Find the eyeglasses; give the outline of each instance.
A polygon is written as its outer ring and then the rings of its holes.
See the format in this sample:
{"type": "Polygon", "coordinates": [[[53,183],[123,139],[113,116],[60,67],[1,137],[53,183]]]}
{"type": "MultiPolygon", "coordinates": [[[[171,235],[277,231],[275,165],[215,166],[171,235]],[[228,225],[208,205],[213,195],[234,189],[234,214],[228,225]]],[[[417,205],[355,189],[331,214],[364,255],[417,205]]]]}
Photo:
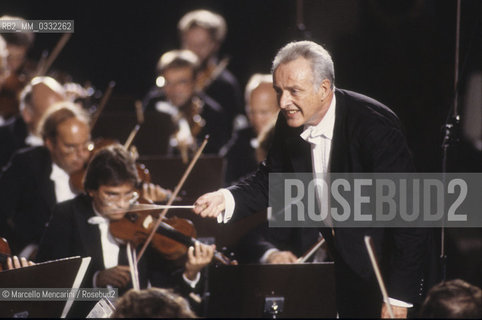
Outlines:
{"type": "Polygon", "coordinates": [[[84,143],[78,144],[67,144],[58,140],[58,145],[63,153],[67,155],[70,155],[75,153],[79,154],[83,152],[91,152],[94,148],[94,144],[92,141],[88,141],[84,143]]]}
{"type": "Polygon", "coordinates": [[[126,202],[130,205],[134,204],[139,198],[139,193],[135,191],[132,191],[125,194],[116,193],[104,192],[98,192],[101,197],[102,203],[103,201],[105,205],[112,207],[117,206],[121,201],[125,201],[126,202]]]}

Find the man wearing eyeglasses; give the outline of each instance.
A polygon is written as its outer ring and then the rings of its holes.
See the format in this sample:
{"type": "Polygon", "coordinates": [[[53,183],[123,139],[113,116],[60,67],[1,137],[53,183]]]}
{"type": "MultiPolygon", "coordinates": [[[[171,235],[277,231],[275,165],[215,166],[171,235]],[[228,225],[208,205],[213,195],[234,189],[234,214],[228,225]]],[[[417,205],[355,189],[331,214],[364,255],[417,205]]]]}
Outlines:
{"type": "Polygon", "coordinates": [[[88,114],[81,108],[73,103],[64,101],[56,104],[49,108],[40,124],[40,132],[45,145],[20,150],[13,155],[9,164],[5,166],[0,174],[0,233],[9,240],[13,253],[21,256],[30,257],[40,239],[51,214],[51,210],[56,203],[70,199],[75,196],[75,192],[71,190],[69,183],[69,175],[74,172],[83,168],[89,157],[90,131],[88,114]]]}
{"type": "MultiPolygon", "coordinates": [[[[52,217],[40,244],[37,261],[44,261],[75,256],[92,257],[91,263],[84,278],[82,288],[109,287],[119,288],[120,293],[130,287],[131,275],[127,260],[125,241],[116,238],[111,234],[109,226],[112,221],[122,219],[138,197],[138,178],[135,161],[121,145],[112,145],[96,152],[88,166],[84,181],[85,193],[55,206],[52,217]]],[[[146,287],[149,283],[154,286],[174,288],[181,294],[188,296],[198,285],[200,278],[200,270],[210,263],[213,257],[214,247],[197,243],[194,247],[190,248],[180,264],[164,259],[148,249],[138,264],[140,287],[146,287]]],[[[86,316],[79,309],[73,316],[86,316]]],[[[83,308],[85,312],[90,308],[83,308]]]]}

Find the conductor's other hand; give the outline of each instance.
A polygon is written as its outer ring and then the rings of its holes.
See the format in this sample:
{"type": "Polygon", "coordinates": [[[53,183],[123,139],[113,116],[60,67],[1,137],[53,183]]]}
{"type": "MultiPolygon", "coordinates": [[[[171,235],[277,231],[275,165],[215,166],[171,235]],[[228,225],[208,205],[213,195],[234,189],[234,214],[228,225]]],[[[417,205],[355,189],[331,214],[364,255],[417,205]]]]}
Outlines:
{"type": "Polygon", "coordinates": [[[275,251],[268,255],[266,262],[269,264],[289,264],[297,262],[297,258],[292,252],[288,251],[275,251]]]}
{"type": "Polygon", "coordinates": [[[195,202],[193,212],[203,217],[208,217],[215,218],[222,213],[225,209],[225,200],[222,191],[217,191],[215,192],[207,193],[198,198],[195,202]]]}
{"type": "Polygon", "coordinates": [[[100,271],[97,276],[96,285],[98,287],[105,287],[108,285],[118,288],[122,288],[127,286],[131,279],[129,266],[118,266],[100,271]]]}

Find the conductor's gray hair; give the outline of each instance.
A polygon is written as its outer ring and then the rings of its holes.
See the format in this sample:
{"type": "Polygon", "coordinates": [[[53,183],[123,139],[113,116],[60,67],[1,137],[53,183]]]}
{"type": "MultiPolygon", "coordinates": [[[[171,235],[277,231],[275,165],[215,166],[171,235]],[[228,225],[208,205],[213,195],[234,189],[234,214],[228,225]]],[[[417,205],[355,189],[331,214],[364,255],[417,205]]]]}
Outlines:
{"type": "Polygon", "coordinates": [[[335,76],[334,71],[334,64],[329,52],[320,45],[311,41],[300,41],[289,43],[279,50],[273,61],[272,68],[272,75],[276,70],[280,64],[284,64],[295,60],[300,57],[302,57],[310,61],[314,79],[314,85],[317,90],[324,79],[329,79],[332,90],[334,87],[335,76]]]}

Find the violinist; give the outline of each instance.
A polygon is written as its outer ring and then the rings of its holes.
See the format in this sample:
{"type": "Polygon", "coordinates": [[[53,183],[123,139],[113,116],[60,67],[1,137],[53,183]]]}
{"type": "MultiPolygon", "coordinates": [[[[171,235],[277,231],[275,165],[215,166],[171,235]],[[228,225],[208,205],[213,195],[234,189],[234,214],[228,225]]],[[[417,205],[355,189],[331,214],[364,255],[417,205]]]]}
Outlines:
{"type": "MultiPolygon", "coordinates": [[[[29,50],[33,44],[35,36],[33,32],[15,32],[13,33],[4,33],[3,36],[7,44],[8,54],[7,61],[10,72],[5,82],[5,86],[2,87],[0,91],[0,116],[5,120],[19,113],[19,94],[31,78],[34,72],[34,64],[26,58],[29,50]]],[[[26,22],[23,18],[4,15],[5,16],[0,17],[0,22],[7,20],[12,20],[26,22]]]]}
{"type": "MultiPolygon", "coordinates": [[[[139,198],[136,189],[139,182],[134,160],[124,148],[119,145],[112,145],[101,149],[95,153],[88,166],[84,182],[84,188],[87,194],[82,194],[71,200],[58,204],[54,209],[54,213],[40,245],[37,262],[79,255],[83,257],[90,256],[92,260],[81,287],[101,287],[112,286],[124,290],[130,287],[131,278],[127,261],[125,255],[125,244],[112,236],[109,227],[111,221],[124,218],[127,209],[139,198]]],[[[146,287],[148,282],[153,286],[175,288],[179,293],[187,295],[199,285],[200,270],[210,262],[213,256],[214,247],[200,244],[188,249],[186,261],[183,268],[175,263],[159,257],[156,252],[149,249],[139,263],[138,268],[141,287],[146,287]]]]}
{"type": "Polygon", "coordinates": [[[50,107],[40,122],[40,130],[44,145],[19,150],[13,155],[9,164],[5,166],[0,174],[0,201],[2,205],[0,209],[1,228],[0,233],[6,236],[10,242],[12,253],[27,257],[31,254],[30,250],[36,247],[28,245],[38,243],[49,219],[53,206],[58,202],[70,199],[76,196],[69,186],[69,174],[83,167],[89,156],[90,134],[88,114],[77,105],[70,102],[60,102],[50,107]]]}
{"type": "Polygon", "coordinates": [[[225,113],[219,104],[205,94],[195,94],[195,81],[199,65],[199,59],[189,50],[173,50],[162,55],[157,66],[158,75],[164,80],[162,90],[152,91],[146,99],[147,110],[152,108],[162,113],[170,115],[174,123],[174,131],[170,139],[171,150],[176,150],[181,152],[185,149],[195,150],[207,133],[211,136],[205,149],[205,153],[217,154],[222,146],[226,143],[230,135],[228,127],[228,120],[225,113]]]}
{"type": "Polygon", "coordinates": [[[227,31],[227,27],[225,19],[220,15],[207,10],[197,10],[186,13],[178,23],[178,29],[182,48],[190,50],[196,54],[200,61],[199,71],[196,78],[196,92],[204,92],[218,102],[227,113],[229,120],[228,126],[230,131],[235,127],[245,125],[246,120],[243,114],[243,105],[241,89],[236,78],[231,72],[226,69],[227,59],[220,61],[218,58],[218,53],[225,38],[227,31]]]}
{"type": "Polygon", "coordinates": [[[49,107],[58,102],[65,100],[65,92],[61,84],[51,77],[34,77],[21,92],[20,97],[20,114],[15,116],[10,119],[2,126],[0,126],[0,143],[2,147],[0,150],[0,167],[4,166],[16,150],[26,147],[43,145],[43,141],[38,132],[38,125],[42,117],[49,107]]]}
{"type": "Polygon", "coordinates": [[[249,126],[234,131],[230,140],[223,148],[221,154],[226,157],[227,163],[225,180],[227,186],[246,175],[256,170],[258,163],[264,160],[265,156],[257,160],[256,151],[260,143],[260,135],[266,131],[273,125],[277,118],[278,110],[276,93],[273,88],[272,79],[272,75],[256,73],[250,77],[245,90],[246,111],[249,121],[249,126]]]}

